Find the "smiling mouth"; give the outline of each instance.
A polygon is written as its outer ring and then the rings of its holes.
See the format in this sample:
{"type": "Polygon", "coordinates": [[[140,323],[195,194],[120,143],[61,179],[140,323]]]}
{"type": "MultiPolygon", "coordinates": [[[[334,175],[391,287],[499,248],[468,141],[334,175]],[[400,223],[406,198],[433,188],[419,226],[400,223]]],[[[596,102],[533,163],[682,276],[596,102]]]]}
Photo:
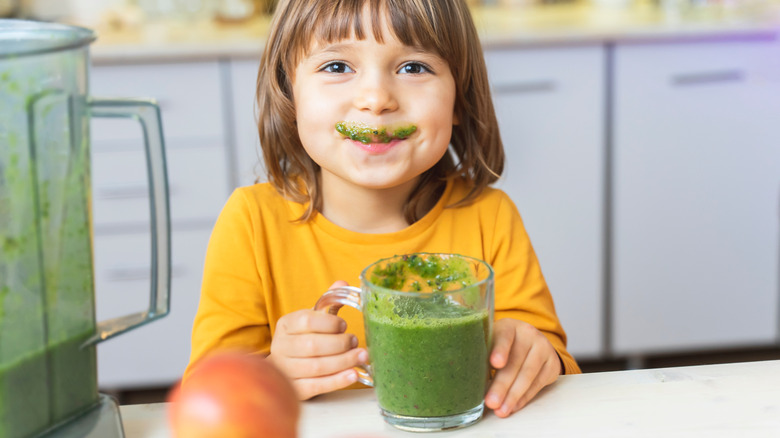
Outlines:
{"type": "Polygon", "coordinates": [[[407,138],[417,130],[416,126],[412,124],[398,126],[394,128],[383,126],[372,127],[362,123],[354,122],[340,122],[335,125],[336,131],[346,138],[366,144],[387,143],[394,140],[401,140],[407,138]]]}

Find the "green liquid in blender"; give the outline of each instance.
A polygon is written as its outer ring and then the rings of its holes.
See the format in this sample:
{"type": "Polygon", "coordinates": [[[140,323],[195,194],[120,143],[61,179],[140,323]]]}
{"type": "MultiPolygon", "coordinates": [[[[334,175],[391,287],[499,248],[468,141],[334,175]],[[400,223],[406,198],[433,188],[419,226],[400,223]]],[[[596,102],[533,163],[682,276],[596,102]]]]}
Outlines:
{"type": "MultiPolygon", "coordinates": [[[[0,112],[0,189],[0,438],[12,438],[34,436],[96,405],[98,401],[96,355],[95,346],[80,347],[95,331],[91,237],[89,163],[88,137],[84,136],[86,120],[84,111],[77,108],[84,103],[63,93],[40,94],[38,88],[46,77],[69,77],[60,73],[63,61],[61,55],[52,54],[50,60],[51,70],[38,76],[25,69],[26,63],[40,62],[30,58],[20,58],[15,65],[19,70],[0,70],[0,85],[15,84],[0,87],[0,101],[15,111],[0,112]],[[28,118],[27,110],[33,111],[34,117],[28,118]]],[[[68,90],[78,88],[67,82],[62,88],[68,90]]]]}
{"type": "Polygon", "coordinates": [[[0,366],[0,437],[5,438],[29,436],[42,431],[94,405],[98,400],[98,391],[95,377],[97,372],[95,346],[80,348],[81,344],[92,335],[91,331],[52,345],[45,350],[35,352],[17,362],[0,366]]]}
{"type": "Polygon", "coordinates": [[[50,421],[49,404],[49,391],[45,356],[40,352],[25,358],[15,363],[2,365],[0,369],[0,437],[8,438],[15,437],[25,437],[41,430],[42,426],[48,425],[50,421]]]}

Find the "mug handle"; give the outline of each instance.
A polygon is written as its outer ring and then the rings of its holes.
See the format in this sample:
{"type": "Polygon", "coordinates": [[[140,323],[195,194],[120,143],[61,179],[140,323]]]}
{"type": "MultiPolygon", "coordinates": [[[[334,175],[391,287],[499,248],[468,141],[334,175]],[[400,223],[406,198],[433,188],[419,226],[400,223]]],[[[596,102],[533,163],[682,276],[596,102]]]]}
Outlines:
{"type": "Polygon", "coordinates": [[[170,219],[165,152],[159,104],[150,99],[114,99],[92,98],[88,101],[92,117],[115,118],[132,118],[139,122],[144,138],[149,189],[151,220],[151,281],[149,307],[146,311],[127,315],[99,322],[95,334],[83,343],[82,347],[98,343],[165,316],[169,313],[170,305],[171,262],[170,219]]]}
{"type": "MultiPolygon", "coordinates": [[[[319,299],[314,307],[314,311],[327,311],[328,314],[337,315],[339,309],[345,305],[352,307],[362,312],[361,305],[361,289],[353,286],[345,286],[331,289],[325,292],[319,299]]],[[[358,374],[358,381],[368,386],[374,387],[374,383],[371,374],[371,368],[368,364],[364,366],[356,366],[355,368],[358,374]]]]}

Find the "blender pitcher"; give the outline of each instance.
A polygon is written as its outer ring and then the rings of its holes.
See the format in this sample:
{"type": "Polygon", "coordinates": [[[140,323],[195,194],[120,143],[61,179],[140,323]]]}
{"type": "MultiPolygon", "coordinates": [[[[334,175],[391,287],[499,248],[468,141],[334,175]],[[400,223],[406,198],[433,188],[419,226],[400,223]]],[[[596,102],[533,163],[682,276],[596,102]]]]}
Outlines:
{"type": "Polygon", "coordinates": [[[0,20],[0,438],[23,437],[58,431],[107,402],[97,391],[96,343],[166,315],[169,307],[170,265],[169,218],[165,161],[159,109],[154,102],[136,99],[96,99],[88,96],[89,45],[96,38],[92,30],[55,24],[16,20],[0,20]],[[152,281],[148,311],[96,323],[93,273],[89,117],[126,117],[138,119],[145,140],[150,191],[152,243],[152,281]]]}

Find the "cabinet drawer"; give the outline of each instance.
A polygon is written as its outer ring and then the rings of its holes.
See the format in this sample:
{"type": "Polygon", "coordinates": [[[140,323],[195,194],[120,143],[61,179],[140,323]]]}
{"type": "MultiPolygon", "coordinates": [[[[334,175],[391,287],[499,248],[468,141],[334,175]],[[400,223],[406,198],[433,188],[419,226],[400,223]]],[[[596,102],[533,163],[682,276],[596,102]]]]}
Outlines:
{"type": "Polygon", "coordinates": [[[491,86],[495,94],[540,94],[560,91],[566,88],[566,82],[582,80],[586,82],[591,79],[590,75],[583,78],[578,75],[582,72],[581,63],[590,64],[594,56],[603,50],[599,47],[577,47],[571,48],[514,50],[508,49],[494,49],[486,51],[485,55],[491,86]]]}
{"type": "MultiPolygon", "coordinates": [[[[99,387],[104,388],[126,388],[168,385],[176,381],[182,374],[189,358],[191,328],[198,304],[204,257],[211,229],[175,230],[172,236],[172,272],[170,313],[161,319],[121,335],[98,345],[98,365],[99,387]]],[[[144,310],[148,307],[150,282],[149,277],[150,256],[149,235],[143,232],[123,235],[98,236],[95,241],[96,308],[98,321],[144,310]]]]}
{"type": "MultiPolygon", "coordinates": [[[[94,243],[94,252],[95,280],[97,295],[96,315],[99,321],[146,310],[149,303],[151,253],[150,234],[143,231],[109,235],[103,234],[96,236],[94,243]]],[[[172,286],[189,277],[200,277],[205,250],[198,247],[196,255],[189,246],[192,233],[209,235],[209,230],[205,229],[196,231],[188,230],[174,232],[171,238],[172,247],[171,254],[172,286]]]]}
{"type": "MultiPolygon", "coordinates": [[[[169,137],[200,138],[204,137],[219,138],[223,137],[222,106],[219,67],[218,62],[205,62],[203,63],[103,66],[93,67],[90,79],[91,95],[98,97],[114,97],[155,98],[161,107],[164,136],[169,137]]],[[[141,130],[137,123],[128,120],[99,118],[91,121],[92,142],[106,140],[134,140],[141,141],[141,130]]]]}
{"type": "MultiPolygon", "coordinates": [[[[225,153],[221,148],[203,147],[204,148],[168,149],[166,155],[168,174],[171,218],[172,222],[216,218],[229,192],[225,153]]],[[[124,150],[102,151],[95,150],[93,154],[93,202],[94,222],[96,226],[146,223],[149,219],[149,208],[148,185],[145,156],[140,150],[124,150]]]]}
{"type": "Polygon", "coordinates": [[[619,45],[615,49],[616,70],[620,72],[616,77],[616,88],[631,87],[632,83],[641,83],[643,87],[636,87],[643,92],[635,97],[646,100],[659,97],[656,93],[674,93],[685,92],[693,99],[706,99],[712,89],[723,88],[735,88],[746,85],[770,82],[780,83],[780,45],[773,41],[757,41],[734,41],[714,43],[705,42],[681,44],[631,44],[619,45]]]}

